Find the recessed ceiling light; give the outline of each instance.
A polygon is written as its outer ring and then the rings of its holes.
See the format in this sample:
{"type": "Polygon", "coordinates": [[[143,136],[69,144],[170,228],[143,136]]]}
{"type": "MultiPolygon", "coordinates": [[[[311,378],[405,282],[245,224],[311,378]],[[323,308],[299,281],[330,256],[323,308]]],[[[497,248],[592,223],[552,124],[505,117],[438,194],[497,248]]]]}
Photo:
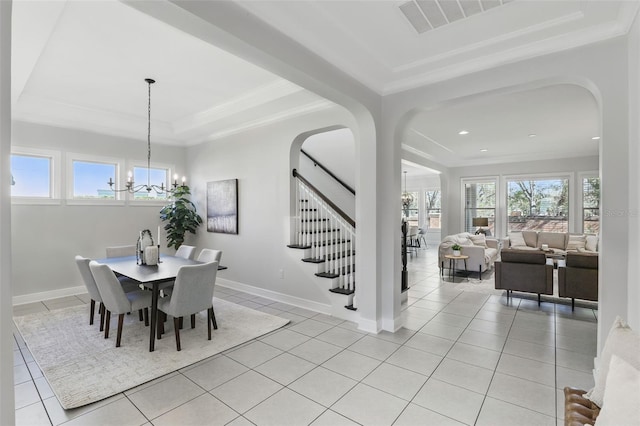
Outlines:
{"type": "Polygon", "coordinates": [[[488,149],[480,149],[480,152],[488,152],[488,149]]]}
{"type": "Polygon", "coordinates": [[[465,135],[469,134],[469,131],[465,130],[462,130],[457,133],[460,135],[465,135]]]}
{"type": "Polygon", "coordinates": [[[595,136],[590,139],[594,140],[599,140],[600,138],[600,136],[595,136]]]}
{"type": "Polygon", "coordinates": [[[529,138],[533,138],[537,136],[537,134],[533,133],[532,133],[528,135],[529,138]]]}

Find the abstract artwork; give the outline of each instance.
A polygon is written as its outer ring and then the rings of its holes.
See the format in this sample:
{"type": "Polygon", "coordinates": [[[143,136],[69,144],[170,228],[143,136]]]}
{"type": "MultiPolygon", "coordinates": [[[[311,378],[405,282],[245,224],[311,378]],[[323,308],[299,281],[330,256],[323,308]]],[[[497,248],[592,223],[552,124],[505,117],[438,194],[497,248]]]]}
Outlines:
{"type": "Polygon", "coordinates": [[[216,181],[207,183],[207,231],[212,232],[232,234],[238,234],[238,179],[227,179],[229,180],[216,181]]]}

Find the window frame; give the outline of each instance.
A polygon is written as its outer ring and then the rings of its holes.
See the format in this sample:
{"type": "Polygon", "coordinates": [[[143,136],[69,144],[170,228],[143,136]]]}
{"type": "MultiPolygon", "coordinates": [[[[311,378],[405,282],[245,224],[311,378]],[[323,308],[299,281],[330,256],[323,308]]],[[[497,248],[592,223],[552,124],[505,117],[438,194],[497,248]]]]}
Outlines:
{"type": "MultiPolygon", "coordinates": [[[[598,178],[601,183],[601,179],[598,171],[588,171],[586,172],[580,172],[578,175],[578,184],[580,188],[578,196],[579,200],[580,211],[579,222],[580,223],[579,228],[575,228],[582,234],[587,234],[584,228],[584,212],[585,208],[584,203],[584,180],[591,178],[598,178]]],[[[599,224],[601,224],[601,220],[602,216],[601,211],[601,200],[600,198],[599,209],[599,224]]]]}
{"type": "Polygon", "coordinates": [[[49,197],[37,197],[15,196],[11,195],[11,203],[18,205],[56,205],[61,204],[61,155],[60,151],[21,146],[11,146],[11,156],[15,155],[29,157],[48,158],[50,162],[49,173],[49,197]]]}
{"type": "Polygon", "coordinates": [[[441,188],[433,188],[429,187],[423,189],[422,194],[424,198],[422,205],[424,210],[424,219],[422,223],[429,223],[429,226],[427,232],[433,230],[433,232],[441,232],[442,226],[442,209],[443,211],[442,202],[442,192],[441,188]],[[437,228],[432,228],[430,225],[430,220],[427,213],[428,211],[432,211],[435,209],[428,210],[426,206],[426,202],[427,198],[426,194],[429,192],[434,192],[439,191],[440,202],[440,206],[437,210],[439,211],[440,217],[439,224],[441,225],[437,228]]]}
{"type": "Polygon", "coordinates": [[[572,234],[576,227],[576,210],[574,205],[575,183],[575,172],[557,172],[553,173],[534,173],[505,175],[503,176],[501,185],[504,189],[504,194],[503,198],[504,206],[504,231],[505,235],[509,235],[508,222],[508,182],[515,180],[543,180],[566,179],[568,187],[567,206],[567,232],[572,234]]]}
{"type": "Polygon", "coordinates": [[[468,184],[476,184],[493,183],[495,186],[494,220],[494,230],[492,238],[496,238],[502,228],[502,219],[503,209],[500,205],[501,189],[501,184],[499,176],[481,176],[479,177],[469,177],[461,178],[460,195],[461,216],[460,221],[460,226],[461,232],[466,232],[466,214],[467,210],[466,203],[466,195],[465,186],[468,184]]]}
{"type": "MultiPolygon", "coordinates": [[[[110,164],[115,165],[115,173],[114,180],[116,188],[123,188],[126,181],[124,169],[122,166],[126,162],[121,158],[94,155],[77,153],[67,153],[66,158],[66,163],[67,167],[66,174],[66,203],[69,205],[125,205],[126,199],[125,192],[115,192],[115,199],[103,199],[99,198],[91,199],[74,198],[74,168],[73,166],[75,161],[104,164],[110,164]]],[[[108,185],[105,181],[105,190],[108,185]]]]}
{"type": "MultiPolygon", "coordinates": [[[[163,206],[167,204],[171,201],[171,197],[163,199],[135,199],[134,194],[126,193],[127,201],[130,206],[163,206]]],[[[165,186],[171,187],[172,182],[171,179],[174,173],[175,165],[166,163],[151,162],[149,166],[153,169],[166,169],[166,177],[165,186]]],[[[134,173],[134,168],[147,168],[147,161],[129,161],[127,164],[127,171],[130,170],[134,173]]],[[[146,184],[146,182],[137,182],[136,185],[142,184],[146,184]]]]}

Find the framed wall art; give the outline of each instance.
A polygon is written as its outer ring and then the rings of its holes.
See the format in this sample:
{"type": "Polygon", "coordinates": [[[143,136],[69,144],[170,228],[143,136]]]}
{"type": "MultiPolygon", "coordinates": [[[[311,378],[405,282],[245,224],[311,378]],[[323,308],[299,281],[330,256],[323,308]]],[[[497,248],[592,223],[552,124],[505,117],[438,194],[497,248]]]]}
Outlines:
{"type": "Polygon", "coordinates": [[[238,234],[238,178],[211,182],[207,182],[207,231],[210,232],[232,234],[238,234]]]}

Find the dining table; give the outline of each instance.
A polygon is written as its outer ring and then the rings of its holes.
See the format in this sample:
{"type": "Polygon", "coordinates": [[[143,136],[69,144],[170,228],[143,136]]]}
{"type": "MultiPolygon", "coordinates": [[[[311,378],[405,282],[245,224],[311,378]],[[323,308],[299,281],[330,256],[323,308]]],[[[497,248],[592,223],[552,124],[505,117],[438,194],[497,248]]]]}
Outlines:
{"type": "MultiPolygon", "coordinates": [[[[176,280],[179,268],[186,265],[194,265],[204,263],[199,261],[168,255],[161,255],[157,265],[150,265],[140,264],[136,256],[114,257],[95,260],[98,262],[107,265],[116,273],[139,283],[152,291],[152,299],[150,329],[149,349],[150,353],[154,351],[157,325],[158,298],[159,298],[161,284],[176,280]]],[[[219,265],[217,270],[223,270],[228,267],[219,265]]]]}

